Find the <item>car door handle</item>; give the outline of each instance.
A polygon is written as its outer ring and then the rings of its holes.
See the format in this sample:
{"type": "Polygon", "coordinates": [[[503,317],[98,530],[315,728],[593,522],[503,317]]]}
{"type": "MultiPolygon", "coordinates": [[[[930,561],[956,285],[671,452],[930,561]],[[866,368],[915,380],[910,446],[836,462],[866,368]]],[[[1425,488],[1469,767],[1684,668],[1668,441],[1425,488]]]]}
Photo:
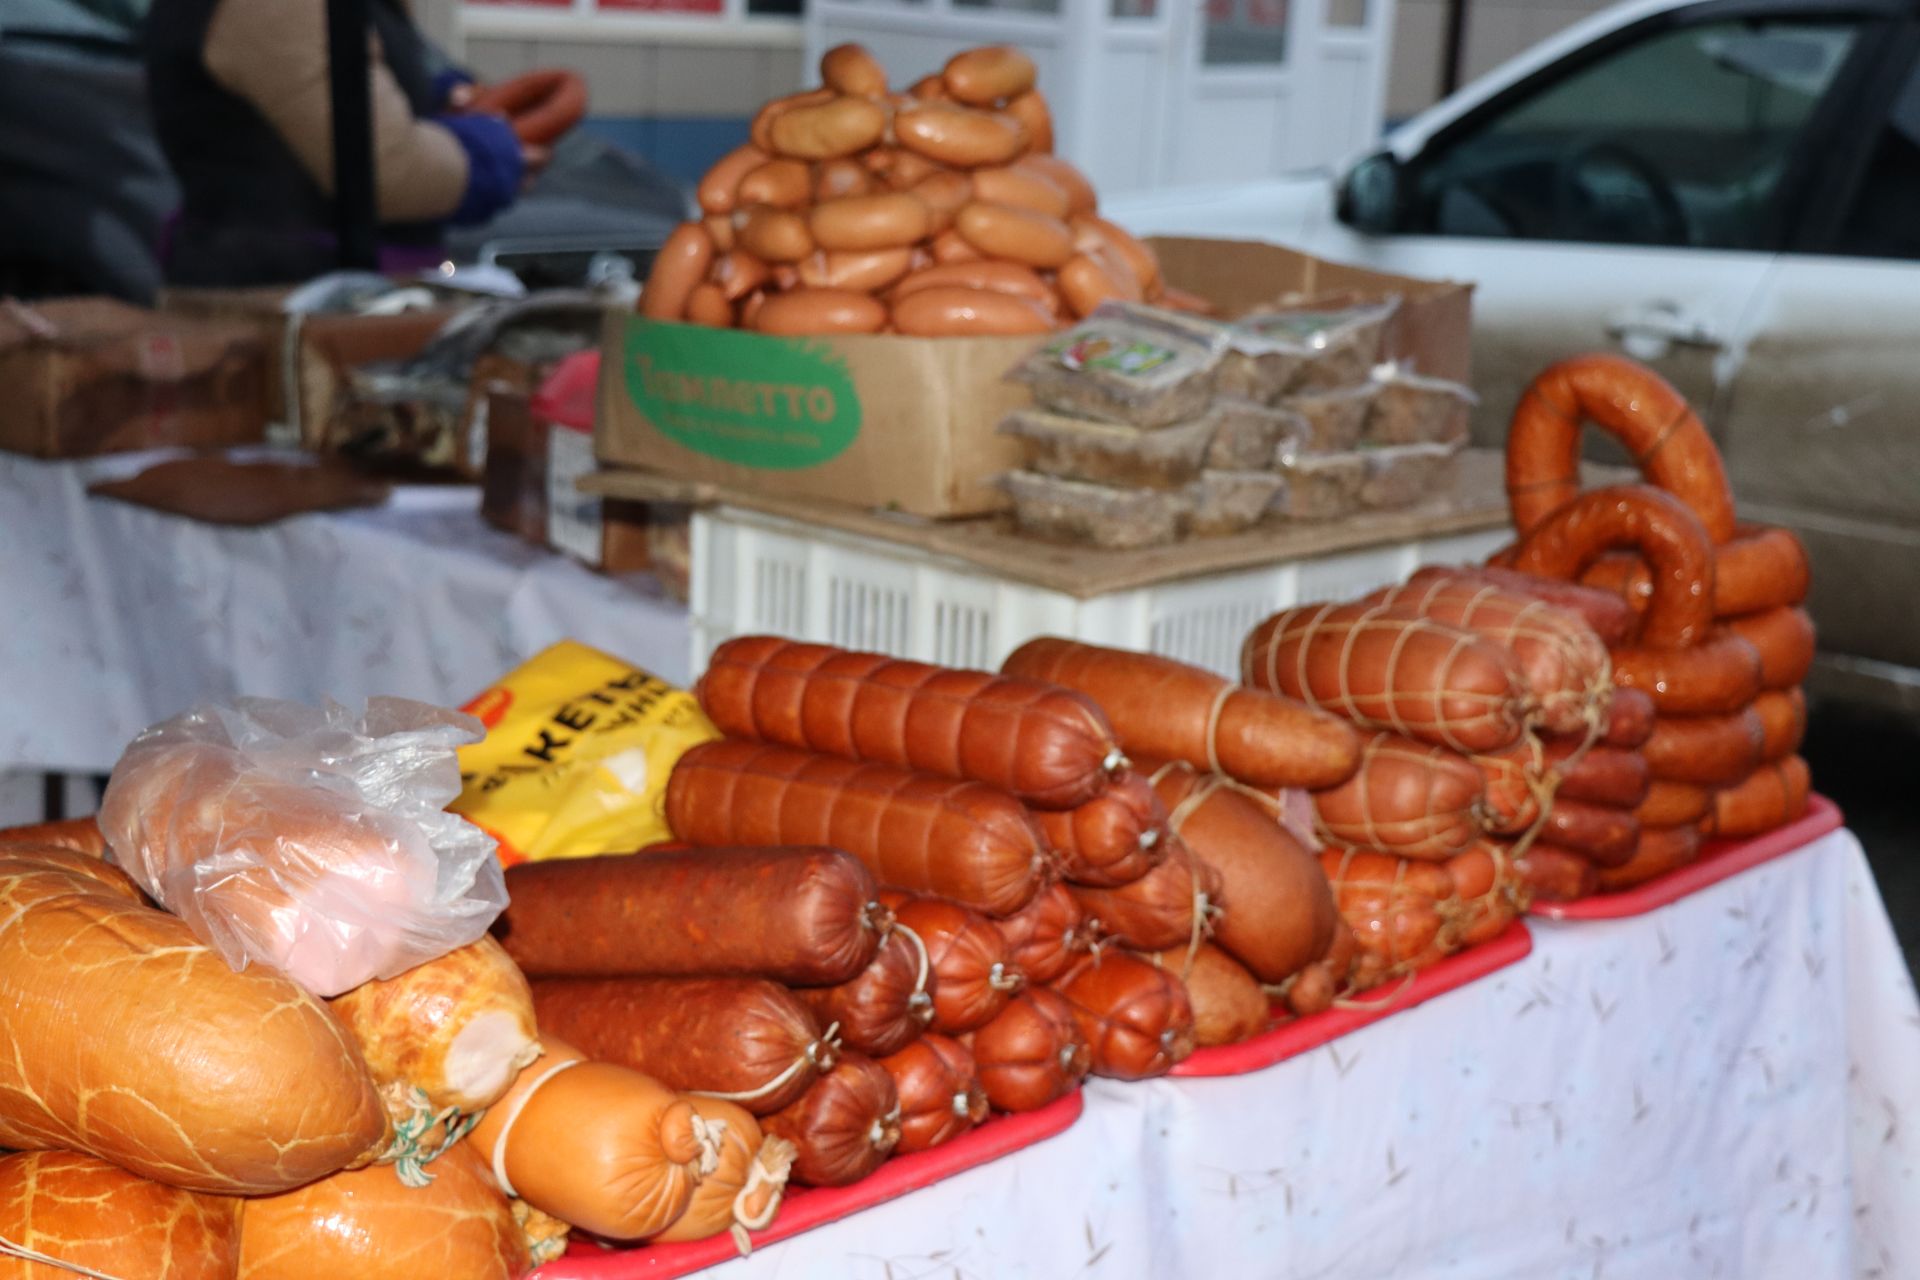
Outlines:
{"type": "Polygon", "coordinates": [[[1657,302],[1618,313],[1611,317],[1606,328],[1609,335],[1629,346],[1646,345],[1672,346],[1677,345],[1716,348],[1723,345],[1722,339],[1706,321],[1683,310],[1677,303],[1657,302]]]}

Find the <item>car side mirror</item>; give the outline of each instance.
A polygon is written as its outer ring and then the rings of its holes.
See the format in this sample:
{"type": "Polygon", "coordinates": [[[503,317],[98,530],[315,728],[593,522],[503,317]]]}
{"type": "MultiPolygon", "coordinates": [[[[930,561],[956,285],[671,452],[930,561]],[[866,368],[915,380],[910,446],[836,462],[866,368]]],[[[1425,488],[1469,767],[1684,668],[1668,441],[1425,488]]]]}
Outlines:
{"type": "Polygon", "coordinates": [[[1382,235],[1397,231],[1402,200],[1402,165],[1394,153],[1382,151],[1369,156],[1355,164],[1341,180],[1336,214],[1342,222],[1365,234],[1382,235]]]}

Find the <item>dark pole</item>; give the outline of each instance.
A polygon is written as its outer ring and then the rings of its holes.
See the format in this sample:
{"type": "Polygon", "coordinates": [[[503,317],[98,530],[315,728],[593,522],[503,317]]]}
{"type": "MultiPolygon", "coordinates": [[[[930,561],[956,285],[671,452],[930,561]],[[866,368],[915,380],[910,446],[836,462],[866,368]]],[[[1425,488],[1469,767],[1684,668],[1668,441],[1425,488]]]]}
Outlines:
{"type": "Polygon", "coordinates": [[[1451,95],[1460,85],[1466,31],[1468,0],[1447,0],[1446,40],[1443,55],[1441,97],[1451,95]]]}
{"type": "Polygon", "coordinates": [[[373,162],[368,50],[370,31],[368,0],[327,0],[329,76],[333,124],[332,139],[336,225],[341,268],[373,270],[378,266],[376,195],[373,162]]]}

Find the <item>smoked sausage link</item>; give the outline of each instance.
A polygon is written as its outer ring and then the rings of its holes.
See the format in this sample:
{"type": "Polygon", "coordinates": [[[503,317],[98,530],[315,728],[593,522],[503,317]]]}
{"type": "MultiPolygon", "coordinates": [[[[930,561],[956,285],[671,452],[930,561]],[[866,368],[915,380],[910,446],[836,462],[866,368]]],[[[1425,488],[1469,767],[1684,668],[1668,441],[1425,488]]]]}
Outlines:
{"type": "Polygon", "coordinates": [[[1615,892],[1637,886],[1693,862],[1699,854],[1701,835],[1698,826],[1689,824],[1667,828],[1644,827],[1632,857],[1620,866],[1597,870],[1597,889],[1601,892],[1615,892]]]}
{"type": "Polygon", "coordinates": [[[1630,811],[1594,805],[1556,797],[1548,812],[1541,834],[1550,843],[1579,852],[1602,869],[1620,865],[1632,857],[1640,834],[1640,824],[1630,811]]]}
{"type": "Polygon", "coordinates": [[[897,927],[909,930],[925,945],[932,974],[933,1016],[930,1029],[950,1036],[975,1029],[996,1017],[1011,996],[1025,985],[1025,975],[1012,961],[1006,940],[990,920],[958,904],[933,897],[908,897],[888,891],[885,899],[895,908],[897,927]]]}
{"type": "Polygon", "coordinates": [[[1648,757],[1640,751],[1596,745],[1580,750],[1580,742],[1563,738],[1547,743],[1545,757],[1547,766],[1558,778],[1555,795],[1566,799],[1630,810],[1640,804],[1645,797],[1650,781],[1648,757]]]}
{"type": "Polygon", "coordinates": [[[929,1034],[879,1063],[893,1079],[900,1107],[900,1139],[894,1151],[901,1154],[927,1150],[952,1140],[987,1118],[988,1098],[978,1081],[972,1055],[964,1045],[946,1036],[929,1034]]]}
{"type": "Polygon", "coordinates": [[[1663,716],[1642,751],[1652,776],[1661,780],[1713,787],[1728,785],[1745,778],[1762,762],[1766,728],[1760,715],[1751,707],[1732,714],[1712,716],[1663,716]]]}
{"type": "Polygon", "coordinates": [[[1709,814],[1712,808],[1714,791],[1709,787],[1654,779],[1650,784],[1647,796],[1634,811],[1644,827],[1671,827],[1698,823],[1709,814]]]}
{"type": "Polygon", "coordinates": [[[1167,814],[1146,777],[1131,771],[1121,775],[1105,793],[1072,810],[1042,811],[1035,814],[1046,843],[1065,879],[1091,887],[1112,887],[1141,878],[1164,858],[1168,839],[1167,814]]]}
{"type": "Polygon", "coordinates": [[[1071,1006],[1089,1049],[1093,1074],[1124,1080],[1136,1080],[1162,1075],[1190,1055],[1195,1045],[1193,1014],[1182,982],[1152,963],[1130,953],[1109,951],[1082,962],[1056,988],[1071,1006]]]}
{"type": "Polygon", "coordinates": [[[896,925],[884,940],[872,963],[852,980],[834,986],[796,989],[793,993],[812,1009],[821,1026],[838,1025],[840,1040],[849,1048],[878,1058],[899,1051],[923,1032],[933,1016],[931,963],[917,935],[896,925]]]}
{"type": "Polygon", "coordinates": [[[1640,551],[1653,567],[1653,590],[1641,622],[1638,644],[1653,649],[1677,649],[1699,644],[1711,628],[1714,561],[1708,533],[1688,507],[1671,494],[1646,486],[1615,486],[1585,492],[1536,524],[1518,544],[1513,569],[1571,580],[1605,551],[1626,547],[1640,551]]]}
{"type": "Polygon", "coordinates": [[[1063,685],[1086,694],[1104,710],[1124,749],[1155,760],[1181,760],[1198,769],[1220,772],[1256,787],[1328,788],[1348,778],[1358,764],[1359,742],[1351,727],[1333,716],[1269,692],[1236,687],[1207,671],[1167,658],[1045,637],[1025,643],[1003,663],[1004,672],[1063,685]]]}
{"type": "Polygon", "coordinates": [[[1071,808],[1099,795],[1124,762],[1112,731],[1098,707],[1083,695],[1036,681],[938,667],[762,635],[731,640],[714,651],[696,692],[714,724],[729,735],[987,783],[1041,808],[1071,808]]]}
{"type": "Polygon", "coordinates": [[[1616,593],[1533,574],[1492,566],[1431,566],[1418,570],[1409,580],[1409,586],[1419,586],[1442,578],[1476,583],[1533,599],[1578,615],[1591,628],[1602,644],[1609,647],[1627,642],[1637,626],[1637,612],[1616,593]]]}
{"type": "Polygon", "coordinates": [[[1027,810],[1011,796],[980,783],[934,776],[888,765],[862,764],[799,750],[738,740],[700,744],[682,756],[671,774],[666,797],[666,818],[676,837],[697,845],[822,845],[846,850],[864,862],[878,882],[914,892],[935,894],[999,916],[1021,909],[1039,889],[1046,869],[1040,834],[1027,810]]]}
{"type": "Polygon", "coordinates": [[[1748,707],[1761,692],[1762,660],[1757,649],[1745,639],[1723,628],[1715,628],[1702,643],[1681,650],[1640,647],[1614,650],[1612,654],[1616,684],[1648,693],[1660,715],[1698,715],[1734,713],[1748,707]]]}
{"type": "Polygon", "coordinates": [[[1427,619],[1364,603],[1304,605],[1272,616],[1253,629],[1242,650],[1242,672],[1245,683],[1293,697],[1369,728],[1380,728],[1465,753],[1497,751],[1515,742],[1524,726],[1529,695],[1523,675],[1512,655],[1468,633],[1427,619]]]}
{"type": "Polygon", "coordinates": [[[1069,968],[1079,954],[1089,949],[1092,940],[1084,924],[1079,903],[1065,886],[1055,883],[1042,890],[1023,910],[995,922],[1009,946],[1009,958],[1033,983],[1049,983],[1069,968]]]}
{"type": "Polygon", "coordinates": [[[1628,749],[1642,746],[1651,735],[1655,725],[1656,710],[1652,697],[1642,690],[1616,687],[1608,703],[1600,744],[1608,747],[1628,749]]]}
{"type": "Polygon", "coordinates": [[[1576,498],[1579,490],[1579,439],[1582,420],[1591,420],[1620,441],[1650,483],[1675,496],[1692,511],[1715,543],[1725,543],[1735,531],[1733,502],[1719,453],[1701,421],[1675,389],[1651,370],[1621,356],[1602,354],[1570,358],[1547,368],[1524,392],[1510,424],[1507,449],[1507,487],[1516,527],[1524,536],[1576,498]]]}
{"type": "Polygon", "coordinates": [[[1795,821],[1806,812],[1810,787],[1810,775],[1806,762],[1800,756],[1790,756],[1783,760],[1763,766],[1739,785],[1716,793],[1712,812],[1705,825],[1707,833],[1725,839],[1743,839],[1758,835],[1795,821]]]}
{"type": "Polygon", "coordinates": [[[1376,732],[1366,737],[1358,771],[1345,784],[1313,794],[1317,831],[1329,842],[1374,848],[1404,857],[1444,859],[1468,847],[1485,830],[1481,814],[1485,778],[1469,759],[1447,750],[1388,733],[1376,732]]]}
{"type": "Polygon", "coordinates": [[[1204,1047],[1238,1043],[1265,1031],[1273,1021],[1272,1004],[1257,978],[1241,963],[1216,946],[1204,942],[1196,949],[1177,947],[1143,957],[1182,980],[1193,1013],[1196,1045],[1204,1047]]]}
{"type": "Polygon", "coordinates": [[[1175,838],[1170,843],[1166,858],[1140,879],[1114,888],[1070,887],[1091,932],[1141,950],[1158,950],[1189,940],[1197,932],[1207,934],[1221,900],[1220,873],[1194,856],[1183,842],[1175,838]]]}
{"type": "Polygon", "coordinates": [[[993,1107],[1010,1113],[1037,1110],[1074,1090],[1089,1071],[1091,1061],[1087,1045],[1069,1003],[1055,991],[1041,987],[1019,993],[994,1020],[965,1038],[975,1058],[977,1076],[993,1107]]]}
{"type": "Polygon", "coordinates": [[[1762,761],[1769,762],[1780,760],[1798,751],[1804,738],[1806,726],[1806,708],[1804,695],[1799,688],[1780,691],[1767,691],[1755,700],[1752,709],[1762,722],[1763,730],[1762,761]]]}
{"type": "Polygon", "coordinates": [[[495,929],[509,954],[529,976],[752,976],[799,984],[827,984],[848,980],[870,964],[889,919],[875,903],[876,885],[868,869],[850,853],[820,848],[709,848],[526,863],[507,871],[510,902],[495,929]]]}
{"type": "Polygon", "coordinates": [[[763,1130],[791,1142],[798,1149],[792,1172],[793,1181],[810,1186],[844,1186],[871,1174],[894,1150],[900,1138],[900,1105],[892,1077],[878,1063],[862,1055],[848,1053],[799,1100],[764,1119],[763,1130]]]}
{"type": "Polygon", "coordinates": [[[1773,691],[1789,689],[1799,685],[1810,671],[1816,652],[1816,637],[1812,620],[1803,609],[1783,607],[1725,621],[1726,628],[1755,646],[1761,658],[1761,681],[1763,689],[1773,691]]]}
{"type": "MultiPolygon", "coordinates": [[[[1713,610],[1716,617],[1724,618],[1801,604],[1810,587],[1810,563],[1803,544],[1790,530],[1772,526],[1740,525],[1733,539],[1715,548],[1713,610]]],[[[1623,598],[1634,611],[1643,611],[1651,592],[1651,578],[1645,562],[1632,554],[1618,553],[1601,557],[1581,575],[1585,585],[1623,598]]]]}
{"type": "Polygon", "coordinates": [[[721,978],[615,978],[611,979],[539,979],[533,983],[535,1008],[542,1030],[576,1046],[595,1059],[641,1071],[678,1092],[698,1092],[738,1103],[754,1114],[766,1115],[797,1099],[836,1058],[813,1013],[781,985],[761,979],[721,978]]]}
{"type": "Polygon", "coordinates": [[[1515,870],[1533,898],[1545,901],[1571,901],[1590,896],[1598,890],[1597,869],[1591,861],[1578,853],[1536,841],[1515,862],[1515,870]]]}

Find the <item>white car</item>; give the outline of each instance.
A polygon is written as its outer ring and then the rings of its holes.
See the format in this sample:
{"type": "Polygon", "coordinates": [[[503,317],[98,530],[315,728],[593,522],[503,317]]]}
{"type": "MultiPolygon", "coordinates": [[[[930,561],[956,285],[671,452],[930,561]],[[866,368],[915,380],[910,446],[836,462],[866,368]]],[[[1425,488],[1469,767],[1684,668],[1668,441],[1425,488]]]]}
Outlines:
{"type": "Polygon", "coordinates": [[[1825,692],[1920,714],[1920,0],[1629,0],[1571,28],[1421,114],[1390,135],[1385,149],[1334,172],[1236,187],[1164,191],[1111,201],[1108,214],[1137,232],[1258,238],[1397,273],[1474,281],[1476,438],[1497,443],[1525,382],[1554,360],[1590,350],[1620,350],[1649,364],[1690,397],[1722,449],[1744,519],[1789,524],[1810,546],[1822,654],[1814,684],[1825,692]]]}

